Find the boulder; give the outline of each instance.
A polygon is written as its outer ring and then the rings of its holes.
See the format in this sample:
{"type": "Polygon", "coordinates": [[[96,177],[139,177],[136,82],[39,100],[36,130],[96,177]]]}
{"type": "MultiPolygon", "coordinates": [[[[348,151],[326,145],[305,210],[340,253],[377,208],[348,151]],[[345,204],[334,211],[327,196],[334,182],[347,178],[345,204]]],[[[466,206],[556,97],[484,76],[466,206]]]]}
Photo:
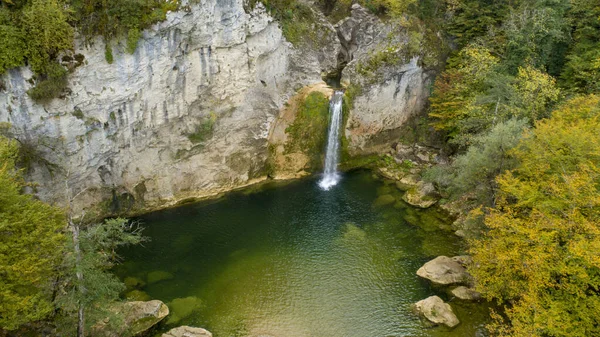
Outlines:
{"type": "Polygon", "coordinates": [[[420,316],[424,317],[433,324],[442,324],[452,328],[456,326],[460,323],[453,311],[451,306],[443,301],[439,296],[431,296],[414,304],[414,309],[420,316]]]}
{"type": "Polygon", "coordinates": [[[410,174],[403,177],[396,182],[396,186],[399,190],[403,191],[407,191],[417,186],[419,182],[419,178],[418,176],[413,174],[410,174]]]}
{"type": "Polygon", "coordinates": [[[404,195],[403,200],[408,203],[414,206],[422,208],[428,208],[434,205],[439,200],[439,196],[436,191],[432,183],[426,183],[421,181],[414,187],[409,189],[404,195]]]}
{"type": "Polygon", "coordinates": [[[123,321],[113,321],[108,317],[96,323],[92,328],[92,336],[99,337],[108,337],[135,336],[143,333],[147,331],[159,322],[169,314],[169,309],[164,303],[158,300],[150,301],[138,301],[114,303],[110,306],[110,310],[117,316],[123,318],[123,321]]]}
{"type": "Polygon", "coordinates": [[[143,301],[126,302],[123,306],[123,310],[125,314],[125,321],[131,335],[136,335],[148,330],[163,319],[169,314],[169,309],[162,301],[156,300],[143,302],[143,301]]]}
{"type": "Polygon", "coordinates": [[[417,271],[417,275],[423,278],[427,279],[436,284],[443,285],[465,284],[469,284],[472,282],[472,278],[463,265],[449,257],[444,256],[440,256],[426,263],[417,271]]]}
{"type": "Polygon", "coordinates": [[[457,298],[461,299],[462,300],[466,300],[473,301],[481,299],[481,294],[478,292],[470,288],[468,288],[464,286],[459,286],[459,287],[452,289],[451,294],[457,298]]]}
{"type": "Polygon", "coordinates": [[[162,334],[162,337],[212,337],[212,333],[204,329],[200,328],[186,326],[182,326],[170,330],[166,333],[162,334]]]}

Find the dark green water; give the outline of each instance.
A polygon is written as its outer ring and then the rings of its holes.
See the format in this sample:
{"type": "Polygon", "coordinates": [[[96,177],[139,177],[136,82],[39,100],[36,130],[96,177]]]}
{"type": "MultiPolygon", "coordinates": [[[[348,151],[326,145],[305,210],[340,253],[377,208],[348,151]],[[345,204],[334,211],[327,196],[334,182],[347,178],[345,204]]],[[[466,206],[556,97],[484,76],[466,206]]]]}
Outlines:
{"type": "Polygon", "coordinates": [[[415,272],[423,263],[438,255],[453,255],[460,252],[460,244],[451,234],[438,228],[447,224],[436,211],[414,209],[399,201],[402,194],[396,187],[376,180],[367,172],[346,174],[340,184],[328,191],[319,189],[315,178],[255,191],[236,192],[218,200],[190,205],[150,214],[141,218],[151,241],[122,253],[127,262],[115,270],[120,277],[132,276],[149,282],[142,290],[170,306],[171,314],[161,330],[180,325],[189,325],[207,328],[217,337],[242,336],[305,337],[480,336],[486,315],[484,306],[451,302],[462,323],[452,331],[442,328],[426,328],[410,311],[410,304],[435,294],[448,299],[442,289],[434,289],[425,281],[416,276],[415,272]],[[386,205],[377,205],[391,200],[392,196],[396,200],[386,205]]]}

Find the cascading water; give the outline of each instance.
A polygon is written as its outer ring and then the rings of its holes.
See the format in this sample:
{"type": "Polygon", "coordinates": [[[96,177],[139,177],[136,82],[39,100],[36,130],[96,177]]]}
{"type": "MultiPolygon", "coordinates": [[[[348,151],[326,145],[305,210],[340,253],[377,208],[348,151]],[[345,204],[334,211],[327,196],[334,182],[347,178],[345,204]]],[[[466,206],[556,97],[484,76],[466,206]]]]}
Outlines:
{"type": "Polygon", "coordinates": [[[324,190],[328,190],[339,182],[340,178],[337,168],[339,153],[339,133],[342,116],[342,104],[344,92],[336,90],[330,101],[330,114],[331,118],[328,133],[328,137],[325,161],[325,166],[323,176],[318,185],[324,190]]]}

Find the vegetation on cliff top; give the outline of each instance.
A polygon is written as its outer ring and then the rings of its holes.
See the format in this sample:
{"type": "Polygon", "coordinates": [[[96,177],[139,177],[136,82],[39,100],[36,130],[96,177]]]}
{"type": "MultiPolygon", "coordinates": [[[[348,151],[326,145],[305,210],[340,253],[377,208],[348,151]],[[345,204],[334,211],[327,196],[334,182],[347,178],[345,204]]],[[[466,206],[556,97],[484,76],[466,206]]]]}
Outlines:
{"type": "Polygon", "coordinates": [[[112,52],[109,45],[114,38],[127,35],[126,50],[131,53],[135,51],[141,30],[154,23],[165,19],[167,11],[176,9],[178,5],[177,1],[147,0],[5,0],[0,2],[0,74],[12,68],[28,64],[36,75],[36,87],[29,92],[32,98],[40,102],[59,96],[66,86],[67,71],[58,61],[58,57],[65,52],[73,50],[75,30],[89,42],[98,35],[103,37],[107,46],[107,62],[111,60],[112,52]]]}

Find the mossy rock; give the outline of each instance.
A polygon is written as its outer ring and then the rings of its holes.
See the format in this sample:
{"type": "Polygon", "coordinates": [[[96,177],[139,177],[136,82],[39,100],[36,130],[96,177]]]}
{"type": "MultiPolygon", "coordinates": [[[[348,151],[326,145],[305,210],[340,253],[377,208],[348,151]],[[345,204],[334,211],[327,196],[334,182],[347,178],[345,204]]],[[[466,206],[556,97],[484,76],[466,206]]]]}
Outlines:
{"type": "Polygon", "coordinates": [[[411,213],[406,213],[405,215],[404,213],[403,219],[408,223],[414,226],[418,226],[420,225],[420,221],[419,217],[415,214],[411,213]]]}
{"type": "Polygon", "coordinates": [[[390,194],[385,194],[387,195],[382,195],[380,196],[373,202],[372,207],[377,208],[381,207],[395,203],[396,199],[390,194]]]}
{"type": "Polygon", "coordinates": [[[135,289],[141,289],[146,286],[146,282],[141,279],[136,277],[129,276],[124,279],[124,283],[126,287],[126,289],[130,290],[135,289]]]}
{"type": "Polygon", "coordinates": [[[182,298],[177,298],[168,303],[168,306],[170,310],[170,314],[167,319],[167,324],[175,324],[188,317],[198,310],[202,308],[202,301],[198,298],[194,296],[182,298]]]}
{"type": "Polygon", "coordinates": [[[125,298],[129,301],[147,301],[151,300],[151,298],[146,292],[139,290],[136,289],[129,292],[125,294],[125,298]]]}
{"type": "Polygon", "coordinates": [[[392,189],[389,185],[385,185],[378,188],[377,189],[377,195],[381,196],[382,195],[390,194],[392,193],[392,189]]]}
{"type": "Polygon", "coordinates": [[[166,271],[160,270],[156,270],[158,271],[153,271],[148,273],[147,278],[147,283],[149,284],[153,284],[161,281],[173,279],[174,277],[175,276],[171,273],[166,271]]]}
{"type": "Polygon", "coordinates": [[[397,200],[395,204],[393,206],[395,209],[402,210],[409,208],[410,206],[402,200],[397,200]]]}

